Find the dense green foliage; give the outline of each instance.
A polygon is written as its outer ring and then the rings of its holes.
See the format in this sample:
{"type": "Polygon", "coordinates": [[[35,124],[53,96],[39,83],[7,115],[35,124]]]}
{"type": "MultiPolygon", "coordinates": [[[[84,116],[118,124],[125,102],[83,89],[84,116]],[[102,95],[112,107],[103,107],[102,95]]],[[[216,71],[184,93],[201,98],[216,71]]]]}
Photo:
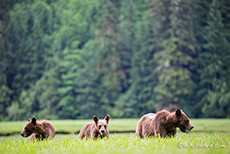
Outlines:
{"type": "Polygon", "coordinates": [[[109,140],[105,139],[100,139],[96,141],[92,140],[83,140],[77,139],[76,135],[58,135],[52,140],[47,140],[40,142],[33,142],[28,139],[24,139],[19,136],[13,136],[5,138],[0,138],[0,154],[7,154],[9,153],[14,154],[18,154],[22,153],[29,154],[52,153],[61,154],[65,153],[67,154],[76,153],[83,154],[87,153],[100,154],[104,153],[108,154],[112,153],[113,154],[122,153],[129,154],[150,153],[148,154],[157,153],[167,154],[171,153],[184,154],[184,153],[193,154],[201,153],[208,154],[226,154],[230,152],[230,133],[205,133],[183,134],[179,134],[174,138],[165,138],[167,139],[159,138],[151,138],[139,139],[134,136],[136,135],[132,133],[130,134],[111,134],[109,140]]]}
{"type": "Polygon", "coordinates": [[[184,1],[176,0],[101,0],[94,1],[85,0],[2,0],[0,7],[0,113],[0,120],[21,120],[33,116],[49,119],[65,119],[90,118],[95,114],[102,118],[108,113],[114,118],[138,117],[148,112],[155,112],[164,108],[171,110],[180,107],[191,117],[216,117],[223,118],[230,117],[230,19],[230,4],[228,0],[206,0],[202,1],[196,0],[188,0],[184,1]]]}

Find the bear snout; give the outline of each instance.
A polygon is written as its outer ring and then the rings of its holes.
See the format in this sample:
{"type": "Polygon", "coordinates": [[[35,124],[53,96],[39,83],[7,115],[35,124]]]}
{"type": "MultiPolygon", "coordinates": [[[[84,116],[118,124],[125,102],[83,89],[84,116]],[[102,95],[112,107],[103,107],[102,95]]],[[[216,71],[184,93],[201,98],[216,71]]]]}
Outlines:
{"type": "Polygon", "coordinates": [[[25,138],[29,136],[26,132],[24,132],[24,131],[20,133],[21,136],[25,138]]]}
{"type": "Polygon", "coordinates": [[[188,129],[191,130],[195,127],[193,126],[192,126],[188,129]]]}
{"type": "Polygon", "coordinates": [[[20,135],[23,137],[25,137],[23,133],[21,131],[20,135]]]}
{"type": "Polygon", "coordinates": [[[105,131],[104,128],[103,130],[102,128],[101,133],[103,133],[104,135],[105,131]]]}

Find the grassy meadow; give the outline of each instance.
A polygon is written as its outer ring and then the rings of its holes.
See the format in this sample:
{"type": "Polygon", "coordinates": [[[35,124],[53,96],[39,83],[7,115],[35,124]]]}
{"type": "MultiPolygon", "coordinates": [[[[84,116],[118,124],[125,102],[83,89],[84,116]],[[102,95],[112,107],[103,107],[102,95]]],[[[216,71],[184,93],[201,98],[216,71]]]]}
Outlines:
{"type": "Polygon", "coordinates": [[[230,153],[230,119],[191,119],[191,124],[195,126],[194,130],[187,134],[178,131],[176,137],[163,139],[164,138],[151,138],[153,137],[142,139],[136,138],[134,133],[138,119],[110,119],[109,129],[111,132],[132,131],[132,133],[111,133],[109,139],[100,139],[96,141],[90,139],[86,140],[81,140],[77,138],[78,134],[77,133],[85,123],[93,121],[91,120],[57,120],[52,121],[58,133],[65,132],[70,134],[57,134],[54,140],[47,140],[40,142],[33,142],[28,139],[30,138],[23,138],[15,132],[20,132],[23,128],[26,122],[27,121],[13,122],[0,122],[0,134],[13,134],[9,136],[0,136],[0,154],[12,153],[10,154],[19,153],[53,153],[57,154],[68,153],[168,153],[166,154],[175,153],[183,154],[186,153],[203,153],[224,154],[230,153]]]}
{"type": "MultiPolygon", "coordinates": [[[[195,127],[192,132],[211,132],[215,131],[220,132],[226,132],[230,131],[230,119],[190,119],[191,124],[195,126],[195,127]]],[[[55,127],[56,132],[59,133],[70,133],[70,134],[79,132],[80,130],[84,125],[85,124],[89,122],[93,122],[92,118],[87,120],[51,120],[55,127]]],[[[112,132],[133,131],[135,131],[136,127],[137,124],[139,119],[110,119],[109,124],[109,130],[112,132]]],[[[22,131],[24,127],[27,122],[27,120],[23,121],[5,122],[0,122],[0,134],[18,134],[22,131]]]]}

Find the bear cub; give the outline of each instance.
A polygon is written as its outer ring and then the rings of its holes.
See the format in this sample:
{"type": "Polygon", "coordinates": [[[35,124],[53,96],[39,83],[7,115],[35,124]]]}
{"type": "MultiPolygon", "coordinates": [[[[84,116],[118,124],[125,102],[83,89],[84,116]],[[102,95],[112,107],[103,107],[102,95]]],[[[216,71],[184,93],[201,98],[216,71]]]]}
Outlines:
{"type": "Polygon", "coordinates": [[[31,135],[31,140],[40,140],[47,139],[47,138],[51,139],[55,137],[55,130],[53,125],[50,121],[46,120],[37,121],[36,117],[31,118],[28,119],[28,123],[25,125],[24,129],[20,134],[21,136],[26,138],[27,137],[31,135]]]}
{"type": "Polygon", "coordinates": [[[81,130],[79,134],[79,138],[81,139],[91,137],[89,138],[96,139],[99,137],[101,138],[106,137],[107,137],[108,139],[109,135],[108,125],[110,117],[107,113],[107,116],[102,120],[100,120],[97,116],[93,116],[93,118],[94,122],[86,124],[81,130]]]}
{"type": "Polygon", "coordinates": [[[158,137],[158,133],[161,137],[166,137],[166,136],[170,137],[175,135],[177,132],[177,126],[183,132],[187,132],[188,134],[188,130],[190,130],[194,128],[195,127],[191,125],[187,116],[181,109],[178,109],[174,112],[170,113],[169,111],[165,110],[160,111],[155,114],[154,113],[150,113],[143,116],[142,116],[137,125],[136,132],[136,136],[141,138],[149,136],[153,136],[158,137]]]}

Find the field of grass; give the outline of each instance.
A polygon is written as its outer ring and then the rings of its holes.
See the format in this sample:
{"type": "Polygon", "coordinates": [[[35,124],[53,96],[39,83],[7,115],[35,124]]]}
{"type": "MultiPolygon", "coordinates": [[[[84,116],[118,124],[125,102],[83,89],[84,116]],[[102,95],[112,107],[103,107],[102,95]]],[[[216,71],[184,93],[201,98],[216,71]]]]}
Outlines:
{"type": "MultiPolygon", "coordinates": [[[[65,135],[61,134],[57,134],[53,140],[47,140],[39,142],[34,142],[27,138],[23,138],[18,134],[7,136],[0,136],[0,154],[13,154],[24,153],[28,154],[37,153],[53,153],[57,154],[68,153],[139,153],[160,153],[175,154],[173,153],[182,154],[188,153],[195,154],[199,153],[222,154],[226,154],[230,153],[230,119],[192,119],[191,124],[195,126],[194,130],[188,134],[182,133],[179,130],[175,138],[148,138],[142,139],[136,138],[134,133],[111,133],[109,139],[100,139],[95,141],[90,139],[86,140],[80,140],[77,133],[86,122],[90,122],[93,120],[68,120],[52,121],[55,126],[56,131],[61,132],[69,132],[70,134],[65,135]]],[[[135,130],[138,119],[111,119],[109,126],[109,131],[122,131],[135,130]]],[[[26,122],[27,121],[21,122],[0,122],[0,134],[16,132],[20,132],[23,128],[26,122]]]]}
{"type": "MultiPolygon", "coordinates": [[[[205,132],[209,131],[226,132],[230,131],[230,119],[191,119],[191,124],[196,127],[192,130],[195,132],[205,132]]],[[[75,133],[79,132],[82,127],[86,124],[86,123],[94,121],[91,119],[87,120],[52,120],[51,122],[54,124],[56,132],[61,133],[65,132],[66,133],[75,133]]],[[[137,124],[139,119],[111,119],[109,123],[109,130],[113,132],[126,131],[135,131],[136,127],[137,124]]],[[[26,120],[24,121],[4,122],[0,122],[0,134],[5,134],[18,133],[22,131],[27,122],[26,120]]]]}
{"type": "Polygon", "coordinates": [[[59,154],[68,153],[80,153],[78,154],[93,153],[97,154],[102,153],[115,153],[128,153],[132,154],[149,153],[156,153],[179,154],[183,154],[187,153],[192,154],[206,153],[215,154],[226,154],[230,153],[230,133],[194,133],[188,134],[178,133],[176,137],[163,139],[164,138],[150,138],[140,139],[135,137],[135,134],[132,133],[128,134],[122,133],[124,134],[111,134],[109,139],[100,139],[96,141],[90,139],[86,140],[82,140],[78,139],[76,135],[58,135],[52,140],[48,140],[39,142],[35,142],[29,141],[29,138],[25,139],[18,136],[13,136],[5,138],[0,137],[0,154],[11,154],[26,153],[24,154],[49,153],[59,154]]]}
{"type": "MultiPolygon", "coordinates": [[[[60,132],[73,133],[79,132],[80,130],[85,124],[89,122],[93,122],[93,119],[88,119],[90,120],[51,120],[51,121],[54,125],[56,132],[60,132]]],[[[134,131],[136,128],[136,124],[137,126],[138,119],[110,119],[109,124],[109,130],[112,131],[134,131]]],[[[16,133],[21,132],[27,122],[26,120],[24,121],[6,122],[0,122],[0,134],[16,133]]]]}

